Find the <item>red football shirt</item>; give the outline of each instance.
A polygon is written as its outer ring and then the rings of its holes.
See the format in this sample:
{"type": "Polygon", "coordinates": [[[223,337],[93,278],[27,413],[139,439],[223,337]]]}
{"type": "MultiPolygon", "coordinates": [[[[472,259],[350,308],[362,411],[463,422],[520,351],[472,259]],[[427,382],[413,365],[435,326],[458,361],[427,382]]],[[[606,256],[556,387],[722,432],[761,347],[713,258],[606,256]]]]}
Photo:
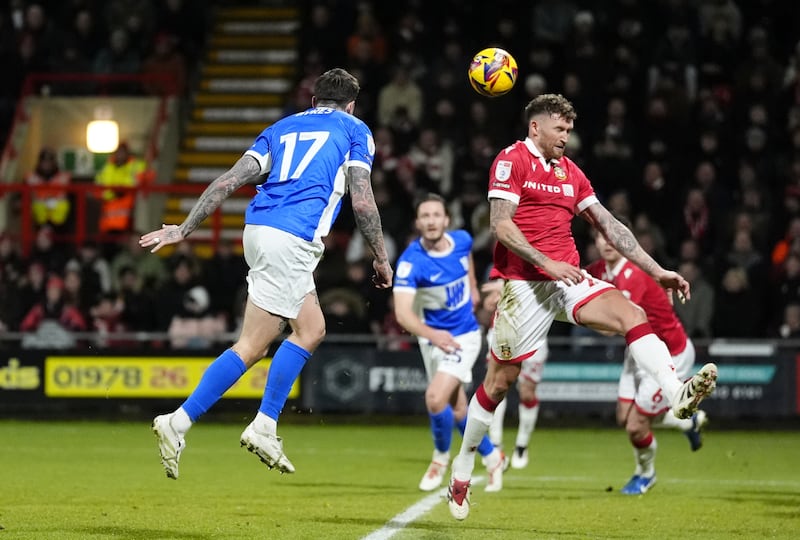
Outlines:
{"type": "MultiPolygon", "coordinates": [[[[515,143],[501,151],[495,159],[490,171],[488,197],[508,200],[518,205],[513,220],[531,245],[551,259],[580,266],[579,254],[571,231],[571,220],[578,214],[597,201],[593,188],[581,169],[567,157],[555,160],[546,161],[531,140],[527,139],[515,143]]],[[[544,281],[553,279],[539,268],[521,259],[498,241],[494,251],[494,264],[500,276],[511,279],[544,281]]]]}
{"type": "Polygon", "coordinates": [[[669,301],[666,291],[644,271],[634,264],[623,257],[613,268],[609,268],[603,259],[593,262],[586,269],[590,274],[613,284],[629,299],[643,309],[654,332],[660,339],[666,343],[671,355],[675,356],[683,351],[686,347],[687,337],[683,326],[669,301]]]}

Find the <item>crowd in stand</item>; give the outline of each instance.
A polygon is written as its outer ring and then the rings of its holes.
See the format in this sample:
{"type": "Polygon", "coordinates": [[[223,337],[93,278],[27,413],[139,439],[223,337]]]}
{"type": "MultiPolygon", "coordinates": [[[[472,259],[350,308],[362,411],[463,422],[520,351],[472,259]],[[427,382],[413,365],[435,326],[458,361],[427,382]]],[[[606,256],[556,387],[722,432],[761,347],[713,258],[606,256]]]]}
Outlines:
{"type": "MultiPolygon", "coordinates": [[[[488,5],[456,0],[383,2],[379,1],[307,0],[302,10],[299,75],[285,112],[289,113],[309,107],[313,79],[328,67],[342,66],[354,73],[363,85],[355,113],[373,129],[377,150],[372,179],[390,254],[396,256],[413,236],[413,202],[421,192],[436,191],[448,199],[453,226],[469,230],[475,238],[475,262],[483,279],[491,264],[492,239],[488,231],[487,170],[498,151],[525,135],[521,109],[541,92],[561,92],[575,104],[578,116],[567,154],[587,172],[600,198],[613,211],[630,219],[641,244],[665,266],[676,268],[692,282],[693,301],[675,307],[692,337],[800,338],[800,34],[800,12],[791,0],[604,0],[541,0],[523,3],[499,0],[488,5]],[[492,44],[508,49],[519,63],[520,79],[511,94],[495,99],[480,97],[466,82],[466,68],[473,53],[492,44]]],[[[176,347],[206,346],[217,332],[235,330],[245,291],[243,261],[226,247],[209,260],[198,260],[187,247],[165,260],[139,249],[134,233],[130,245],[108,261],[91,244],[70,255],[48,245],[47,228],[41,229],[31,259],[22,262],[9,240],[0,240],[0,296],[15,299],[0,306],[0,323],[8,330],[27,329],[30,322],[51,317],[70,329],[182,330],[164,344],[176,347]]],[[[399,335],[402,331],[393,318],[390,293],[371,288],[369,262],[345,201],[339,220],[326,240],[327,252],[315,276],[330,332],[399,335]]],[[[75,22],[88,5],[94,17],[105,16],[105,35],[86,46],[95,66],[102,65],[104,39],[112,39],[114,21],[129,24],[129,14],[160,12],[188,1],[38,2],[53,19],[75,22]]],[[[149,39],[128,42],[153,44],[169,17],[141,18],[140,22],[149,39]]],[[[586,227],[574,231],[586,265],[597,257],[586,227]]],[[[195,33],[177,39],[195,54],[203,36],[195,33]]],[[[18,25],[13,9],[0,14],[0,29],[18,25]]]]}
{"type": "MultiPolygon", "coordinates": [[[[23,80],[30,73],[92,73],[100,75],[153,74],[171,74],[173,87],[163,88],[154,83],[136,91],[158,93],[165,91],[184,94],[204,43],[208,1],[202,0],[0,0],[0,63],[3,67],[3,76],[0,80],[0,145],[5,141],[23,80]]],[[[62,87],[61,92],[86,92],[86,85],[62,87]]]]}

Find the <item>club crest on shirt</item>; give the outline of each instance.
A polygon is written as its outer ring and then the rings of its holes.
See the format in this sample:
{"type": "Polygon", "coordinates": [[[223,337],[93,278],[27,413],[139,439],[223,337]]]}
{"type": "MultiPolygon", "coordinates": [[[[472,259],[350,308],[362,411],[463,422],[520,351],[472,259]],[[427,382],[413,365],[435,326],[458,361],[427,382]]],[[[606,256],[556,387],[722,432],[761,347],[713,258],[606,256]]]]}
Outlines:
{"type": "Polygon", "coordinates": [[[408,277],[412,269],[412,264],[406,261],[402,261],[398,266],[396,272],[398,278],[404,278],[408,277]]]}
{"type": "Polygon", "coordinates": [[[495,170],[495,177],[497,180],[504,181],[509,179],[511,173],[512,161],[501,160],[497,162],[495,170]]]}
{"type": "Polygon", "coordinates": [[[556,165],[555,165],[553,169],[555,175],[558,180],[563,181],[567,178],[567,174],[566,173],[560,166],[556,165]]]}
{"type": "Polygon", "coordinates": [[[499,345],[501,359],[507,361],[512,359],[512,351],[510,346],[509,345],[504,343],[499,345]]]}

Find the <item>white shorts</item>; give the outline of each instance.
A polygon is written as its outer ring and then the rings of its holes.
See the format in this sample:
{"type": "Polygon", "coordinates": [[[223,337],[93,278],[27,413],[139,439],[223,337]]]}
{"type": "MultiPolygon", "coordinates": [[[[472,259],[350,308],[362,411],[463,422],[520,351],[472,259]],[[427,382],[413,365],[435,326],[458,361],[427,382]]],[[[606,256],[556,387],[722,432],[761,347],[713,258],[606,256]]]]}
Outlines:
{"type": "MultiPolygon", "coordinates": [[[[669,409],[669,404],[656,380],[636,364],[628,348],[626,348],[623,369],[620,377],[618,391],[618,400],[624,402],[632,402],[640,413],[647,416],[657,416],[669,409]]],[[[695,359],[695,348],[691,340],[687,339],[686,347],[682,352],[672,357],[678,378],[683,381],[691,377],[695,359]]]]}
{"type": "Polygon", "coordinates": [[[282,230],[260,225],[245,225],[243,239],[244,256],[250,269],[247,278],[249,299],[257,306],[273,314],[289,319],[296,319],[306,296],[315,289],[313,274],[320,260],[324,250],[323,242],[310,242],[282,230]]]}
{"type": "Polygon", "coordinates": [[[520,378],[538,385],[541,382],[545,364],[549,354],[549,348],[546,340],[536,351],[533,355],[527,358],[522,362],[521,367],[520,378]]]}
{"type": "Polygon", "coordinates": [[[448,354],[438,347],[430,343],[427,339],[419,338],[418,342],[429,382],[438,371],[452,375],[465,384],[472,383],[472,369],[480,353],[482,342],[482,333],[479,329],[468,333],[454,336],[454,340],[462,347],[455,353],[448,354]]]}
{"type": "MultiPolygon", "coordinates": [[[[537,385],[541,382],[546,361],[549,355],[549,347],[546,340],[541,347],[531,356],[524,359],[521,364],[520,378],[523,378],[537,385]]],[[[490,346],[494,329],[489,327],[486,336],[487,343],[490,346]]],[[[490,350],[486,356],[487,362],[493,360],[490,350]]]]}
{"type": "Polygon", "coordinates": [[[560,281],[536,281],[506,280],[494,317],[494,337],[490,345],[491,354],[497,362],[518,363],[533,355],[535,351],[545,345],[547,334],[553,321],[556,319],[578,325],[575,314],[579,308],[597,296],[613,288],[611,284],[585,274],[587,278],[575,285],[567,285],[560,281]]]}

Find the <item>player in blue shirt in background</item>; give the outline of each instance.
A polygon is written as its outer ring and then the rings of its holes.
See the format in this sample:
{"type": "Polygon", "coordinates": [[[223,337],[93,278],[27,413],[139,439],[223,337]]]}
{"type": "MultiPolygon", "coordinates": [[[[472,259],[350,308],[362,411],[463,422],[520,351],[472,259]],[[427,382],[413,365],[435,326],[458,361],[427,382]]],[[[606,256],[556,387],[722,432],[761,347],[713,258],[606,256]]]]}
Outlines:
{"type": "Polygon", "coordinates": [[[370,129],[352,114],[360,87],[355,77],[338,67],[322,74],[315,83],[311,109],[287,117],[266,128],[232,168],[212,182],[201,195],[181,225],[168,225],[142,236],[139,245],[155,250],[184,240],[235,191],[246,183],[260,183],[246,212],[243,239],[244,255],[249,267],[248,293],[241,333],[235,344],[223,353],[209,366],[194,391],[175,412],[155,417],[152,428],[158,439],[162,463],[169,478],[178,479],[178,465],[188,429],[251,367],[265,356],[270,343],[290,327],[291,332],[274,354],[258,414],[242,433],[240,443],[269,467],[284,473],[293,473],[295,468],[283,452],[282,440],[277,435],[277,422],[294,381],[325,335],[325,322],[316,294],[313,273],[324,251],[322,238],[327,235],[340,210],[342,195],[349,190],[356,222],[373,255],[374,283],[378,288],[390,288],[393,274],[384,244],[380,218],[370,182],[375,146],[370,129]]]}
{"type": "MultiPolygon", "coordinates": [[[[449,453],[454,425],[463,435],[467,412],[467,400],[464,385],[472,383],[472,369],[481,351],[482,335],[474,310],[479,298],[471,250],[473,241],[468,232],[461,230],[446,232],[450,221],[444,198],[435,194],[429,194],[417,203],[415,224],[420,234],[398,258],[393,293],[396,319],[408,332],[417,336],[429,382],[425,395],[434,443],[433,458],[419,485],[420,490],[431,491],[441,485],[449,464],[449,453]]],[[[500,491],[502,487],[502,474],[507,466],[506,456],[485,436],[478,448],[488,472],[486,491],[500,491]]]]}

